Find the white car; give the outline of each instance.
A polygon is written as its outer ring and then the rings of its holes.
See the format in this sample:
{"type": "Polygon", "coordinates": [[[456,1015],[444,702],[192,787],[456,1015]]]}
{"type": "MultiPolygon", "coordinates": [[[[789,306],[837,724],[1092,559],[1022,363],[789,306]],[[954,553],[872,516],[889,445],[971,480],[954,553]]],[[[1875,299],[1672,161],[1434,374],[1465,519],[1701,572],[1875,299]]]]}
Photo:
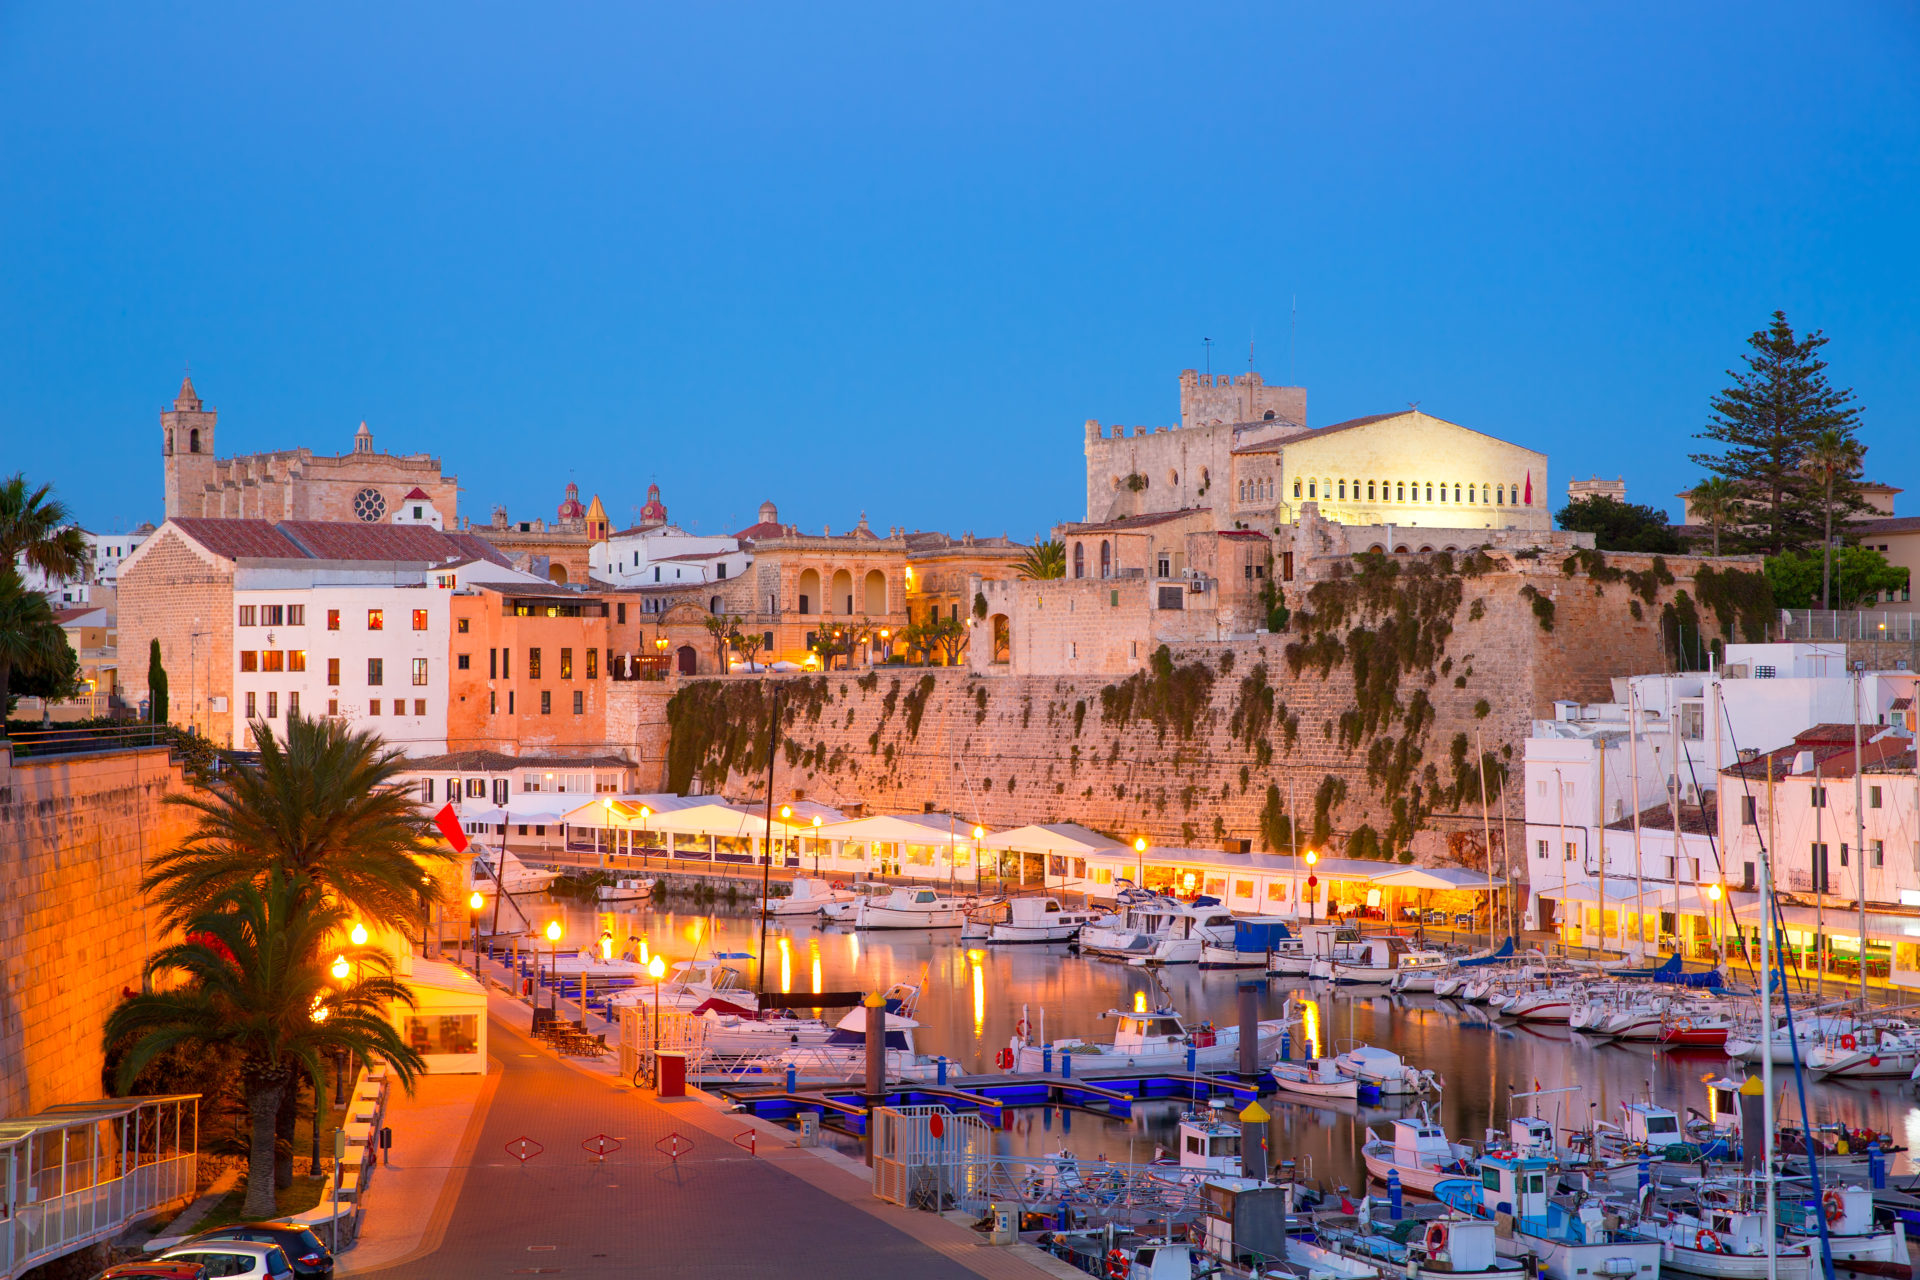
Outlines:
{"type": "Polygon", "coordinates": [[[235,1240],[211,1240],[200,1243],[180,1246],[162,1253],[161,1260],[195,1262],[205,1265],[209,1277],[259,1277],[263,1280],[293,1280],[293,1270],[284,1250],[276,1244],[235,1240]]]}

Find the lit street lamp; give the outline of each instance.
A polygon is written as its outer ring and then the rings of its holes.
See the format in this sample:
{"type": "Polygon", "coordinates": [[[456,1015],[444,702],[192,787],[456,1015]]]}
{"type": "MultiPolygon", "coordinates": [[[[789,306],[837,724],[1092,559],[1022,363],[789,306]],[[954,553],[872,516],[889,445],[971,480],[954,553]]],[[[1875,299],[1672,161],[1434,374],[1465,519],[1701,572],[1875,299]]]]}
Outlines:
{"type": "Polygon", "coordinates": [[[350,935],[352,942],[356,947],[366,945],[370,934],[363,923],[356,921],[351,928],[350,935]]]}
{"type": "Polygon", "coordinates": [[[555,1020],[557,1021],[559,995],[557,976],[557,945],[562,935],[562,927],[558,919],[549,922],[545,929],[545,933],[551,945],[550,956],[550,980],[553,986],[552,1007],[555,1020]]]}
{"type": "Polygon", "coordinates": [[[647,971],[653,982],[655,998],[654,1005],[654,1049],[656,1057],[656,1073],[658,1069],[657,1056],[660,1044],[660,983],[666,972],[665,961],[656,953],[647,964],[647,971]]]}
{"type": "Polygon", "coordinates": [[[470,939],[473,951],[473,968],[477,977],[480,971],[479,964],[477,929],[477,914],[484,908],[485,902],[484,894],[475,889],[468,898],[469,913],[470,939]]]}
{"type": "Polygon", "coordinates": [[[816,814],[811,817],[811,823],[813,830],[813,846],[814,870],[817,879],[819,873],[819,831],[822,824],[821,815],[816,814]]]}
{"type": "Polygon", "coordinates": [[[1136,838],[1133,843],[1137,858],[1137,865],[1135,887],[1144,891],[1144,855],[1148,848],[1148,841],[1142,836],[1136,838]]]}
{"type": "Polygon", "coordinates": [[[1304,858],[1309,870],[1309,875],[1307,880],[1310,912],[1310,924],[1315,922],[1317,915],[1317,877],[1312,870],[1317,863],[1319,856],[1317,852],[1310,849],[1304,853],[1304,858]]]}

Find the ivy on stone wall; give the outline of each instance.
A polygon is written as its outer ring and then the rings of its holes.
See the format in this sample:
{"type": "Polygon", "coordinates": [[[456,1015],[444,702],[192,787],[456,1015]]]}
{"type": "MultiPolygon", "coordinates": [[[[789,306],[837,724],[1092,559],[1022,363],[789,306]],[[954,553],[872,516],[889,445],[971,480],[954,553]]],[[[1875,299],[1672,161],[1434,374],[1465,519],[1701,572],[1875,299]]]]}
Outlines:
{"type": "MultiPolygon", "coordinates": [[[[720,789],[731,771],[749,775],[766,770],[773,688],[767,681],[695,681],[680,688],[668,702],[667,788],[674,793],[687,793],[696,777],[708,791],[720,789]]],[[[801,677],[781,681],[782,731],[802,721],[815,722],[832,695],[825,677],[801,677]]]]}
{"type": "Polygon", "coordinates": [[[1717,570],[1710,565],[1702,565],[1694,576],[1694,594],[1699,604],[1713,613],[1724,638],[1734,641],[1736,622],[1742,642],[1759,643],[1766,641],[1768,624],[1776,615],[1776,604],[1771,585],[1763,572],[1730,568],[1717,570]]]}
{"type": "Polygon", "coordinates": [[[936,682],[932,674],[924,674],[913,689],[905,695],[904,725],[909,740],[917,739],[917,734],[929,699],[934,690],[936,682]]]}
{"type": "Polygon", "coordinates": [[[1169,647],[1163,644],[1153,653],[1148,668],[1116,684],[1101,688],[1102,722],[1125,728],[1135,717],[1153,722],[1163,742],[1170,727],[1181,741],[1192,738],[1200,717],[1208,708],[1215,673],[1202,661],[1175,666],[1169,647]]]}
{"type": "MultiPolygon", "coordinates": [[[[1279,852],[1289,851],[1293,840],[1292,825],[1279,788],[1270,784],[1267,788],[1263,804],[1259,815],[1259,827],[1261,847],[1264,851],[1279,852]]],[[[1224,824],[1216,822],[1221,834],[1224,834],[1224,824]]]]}
{"type": "Polygon", "coordinates": [[[1268,668],[1264,662],[1258,662],[1241,681],[1230,715],[1229,728],[1234,737],[1250,750],[1266,744],[1266,737],[1274,715],[1275,691],[1269,680],[1268,668]]]}

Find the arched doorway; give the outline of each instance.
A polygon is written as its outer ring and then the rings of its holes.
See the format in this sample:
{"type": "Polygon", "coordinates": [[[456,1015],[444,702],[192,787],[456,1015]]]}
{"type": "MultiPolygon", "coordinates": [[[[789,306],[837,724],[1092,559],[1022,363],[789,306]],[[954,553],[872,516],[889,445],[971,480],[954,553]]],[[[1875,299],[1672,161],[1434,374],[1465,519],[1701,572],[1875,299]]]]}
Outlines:
{"type": "Polygon", "coordinates": [[[863,612],[869,615],[884,615],[887,611],[887,583],[885,573],[876,569],[868,572],[864,580],[864,591],[863,612]]]}
{"type": "Polygon", "coordinates": [[[1100,547],[1100,577],[1104,579],[1112,576],[1112,553],[1110,543],[1106,540],[1102,540],[1100,547]]]}
{"type": "Polygon", "coordinates": [[[818,572],[810,568],[801,573],[798,584],[798,611],[802,616],[818,612],[820,607],[820,578],[818,572]]]}
{"type": "Polygon", "coordinates": [[[697,653],[694,647],[690,645],[683,645],[676,650],[676,671],[682,675],[693,675],[697,673],[697,653]]]}
{"type": "Polygon", "coordinates": [[[994,614],[991,621],[993,644],[992,662],[998,664],[1010,662],[1010,618],[1004,614],[994,614]]]}
{"type": "Polygon", "coordinates": [[[830,605],[841,605],[840,613],[851,616],[855,611],[854,606],[853,581],[851,574],[845,570],[834,571],[831,581],[831,591],[828,599],[830,605]]]}
{"type": "Polygon", "coordinates": [[[549,580],[555,583],[564,584],[569,581],[567,570],[563,565],[555,563],[550,565],[549,572],[549,580]]]}
{"type": "Polygon", "coordinates": [[[1075,579],[1085,578],[1085,552],[1083,543],[1075,542],[1073,549],[1073,575],[1075,579]]]}

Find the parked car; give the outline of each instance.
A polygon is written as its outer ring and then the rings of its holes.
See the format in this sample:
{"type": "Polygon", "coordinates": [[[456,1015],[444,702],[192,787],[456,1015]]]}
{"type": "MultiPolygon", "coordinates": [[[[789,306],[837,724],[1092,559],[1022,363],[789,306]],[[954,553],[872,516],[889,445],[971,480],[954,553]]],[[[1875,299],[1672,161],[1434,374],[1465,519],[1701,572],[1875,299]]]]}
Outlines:
{"type": "Polygon", "coordinates": [[[167,1261],[156,1259],[143,1259],[112,1265],[100,1274],[95,1280],[208,1280],[209,1274],[205,1264],[183,1260],[167,1261]]]}
{"type": "Polygon", "coordinates": [[[267,1221],[223,1226],[195,1233],[184,1243],[195,1244],[212,1240],[240,1240],[274,1244],[281,1247],[290,1261],[294,1274],[302,1280],[325,1280],[333,1274],[334,1258],[320,1236],[310,1227],[295,1222],[267,1221]]]}
{"type": "Polygon", "coordinates": [[[293,1280],[294,1273],[284,1250],[277,1244],[237,1240],[208,1240],[200,1243],[187,1243],[168,1250],[160,1256],[162,1261],[186,1260],[202,1263],[209,1278],[247,1277],[259,1280],[293,1280]]]}

